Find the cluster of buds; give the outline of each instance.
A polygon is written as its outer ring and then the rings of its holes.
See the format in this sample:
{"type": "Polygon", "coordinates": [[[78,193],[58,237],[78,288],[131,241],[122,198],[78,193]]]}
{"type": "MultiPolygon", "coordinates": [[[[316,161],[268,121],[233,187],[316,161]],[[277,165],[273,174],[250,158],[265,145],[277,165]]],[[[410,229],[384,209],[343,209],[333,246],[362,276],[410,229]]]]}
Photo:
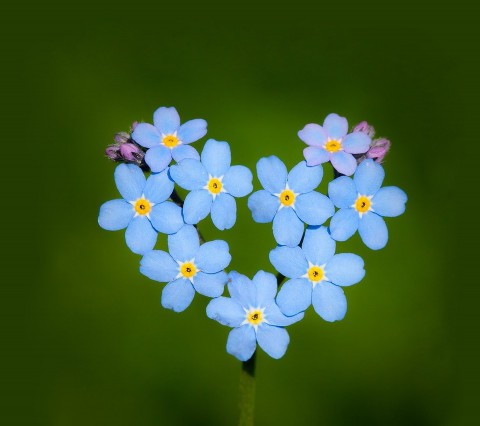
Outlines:
{"type": "Polygon", "coordinates": [[[112,161],[120,163],[126,163],[135,164],[145,170],[149,169],[144,160],[145,152],[140,145],[139,145],[131,138],[131,134],[138,123],[134,122],[131,127],[130,133],[124,132],[115,133],[114,140],[115,143],[108,146],[105,151],[106,156],[112,161]]]}
{"type": "Polygon", "coordinates": [[[379,164],[382,163],[390,148],[391,143],[388,139],[384,138],[373,139],[375,134],[375,130],[373,126],[369,125],[366,121],[362,121],[354,127],[353,131],[362,132],[368,135],[372,140],[372,142],[367,152],[357,159],[358,163],[366,159],[372,159],[379,164]]]}

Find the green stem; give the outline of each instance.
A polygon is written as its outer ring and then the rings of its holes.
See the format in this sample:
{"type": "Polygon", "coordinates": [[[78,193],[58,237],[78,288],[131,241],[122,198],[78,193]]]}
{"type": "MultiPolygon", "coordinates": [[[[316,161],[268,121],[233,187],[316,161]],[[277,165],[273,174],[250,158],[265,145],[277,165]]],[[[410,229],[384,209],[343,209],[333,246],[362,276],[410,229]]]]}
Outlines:
{"type": "Polygon", "coordinates": [[[255,351],[250,359],[242,363],[241,376],[240,374],[239,405],[240,413],[239,426],[253,426],[254,424],[255,389],[255,369],[256,353],[255,351]]]}

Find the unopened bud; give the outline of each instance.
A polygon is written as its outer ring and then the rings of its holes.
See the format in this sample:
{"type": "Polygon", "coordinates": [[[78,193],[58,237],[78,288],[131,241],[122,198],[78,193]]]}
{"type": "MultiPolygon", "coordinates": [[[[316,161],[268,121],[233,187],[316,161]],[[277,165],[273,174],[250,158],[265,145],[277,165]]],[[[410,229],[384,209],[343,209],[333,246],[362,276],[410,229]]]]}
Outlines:
{"type": "Polygon", "coordinates": [[[114,140],[117,144],[121,144],[128,143],[130,140],[130,136],[128,133],[124,132],[119,132],[114,135],[114,140]]]}
{"type": "Polygon", "coordinates": [[[361,132],[366,134],[371,138],[373,138],[375,134],[375,130],[373,126],[369,125],[367,121],[363,121],[354,126],[353,131],[354,132],[361,132]]]}
{"type": "Polygon", "coordinates": [[[113,161],[118,161],[122,159],[122,157],[120,153],[120,149],[118,145],[110,145],[106,148],[105,153],[105,155],[110,159],[113,161]]]}
{"type": "Polygon", "coordinates": [[[144,153],[139,146],[133,143],[125,143],[120,145],[120,153],[122,158],[128,161],[138,163],[140,164],[144,156],[144,153]]]}
{"type": "Polygon", "coordinates": [[[381,138],[373,141],[371,146],[366,155],[367,158],[374,159],[378,164],[382,163],[384,158],[390,149],[391,143],[388,139],[381,138]]]}

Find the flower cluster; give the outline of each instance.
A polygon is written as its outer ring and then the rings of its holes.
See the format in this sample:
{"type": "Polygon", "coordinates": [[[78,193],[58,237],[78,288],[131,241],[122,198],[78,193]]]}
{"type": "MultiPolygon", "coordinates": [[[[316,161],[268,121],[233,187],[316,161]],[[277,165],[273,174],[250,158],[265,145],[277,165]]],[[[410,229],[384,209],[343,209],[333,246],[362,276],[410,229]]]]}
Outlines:
{"type": "Polygon", "coordinates": [[[226,142],[208,139],[200,154],[190,145],[207,134],[207,122],[202,119],[194,119],[182,124],[175,108],[161,107],[154,112],[153,124],[135,123],[130,133],[117,133],[114,144],[107,148],[107,156],[119,163],[114,174],[116,186],[122,198],[109,201],[101,206],[98,220],[101,227],[107,230],[125,229],[126,245],[135,253],[142,255],[139,271],[152,280],[167,283],[162,291],[161,305],[178,313],[189,307],[196,293],[211,298],[205,311],[208,317],[232,328],[227,340],[226,351],[242,361],[248,360],[255,352],[257,344],[271,357],[280,359],[285,353],[290,340],[286,327],[302,319],[310,305],[320,317],[329,322],[343,319],[348,308],[343,288],[360,282],[365,274],[362,257],[352,253],[336,253],[336,243],[346,241],[357,232],[366,246],[374,250],[382,249],[389,239],[384,217],[398,216],[404,212],[407,195],[397,187],[382,187],[385,172],[381,164],[390,147],[390,142],[384,138],[372,140],[375,130],[367,122],[361,122],[349,133],[347,120],[335,114],[328,115],[322,124],[308,124],[298,132],[299,138],[309,146],[304,149],[304,159],[289,171],[277,156],[261,158],[256,167],[258,179],[263,188],[248,196],[248,205],[254,221],[260,223],[271,223],[277,247],[272,249],[269,258],[278,276],[261,270],[251,279],[235,271],[226,272],[231,260],[228,244],[222,240],[204,242],[197,225],[210,214],[213,224],[220,230],[231,229],[236,223],[236,199],[252,193],[252,174],[246,166],[231,164],[230,145],[226,142]],[[328,196],[317,191],[324,175],[322,163],[332,163],[335,179],[328,183],[328,196]],[[168,251],[155,250],[158,233],[168,234],[168,251]],[[189,192],[183,202],[175,191],[175,184],[189,192]],[[223,295],[227,286],[229,297],[223,295]],[[278,289],[285,278],[289,279],[278,289]]]}

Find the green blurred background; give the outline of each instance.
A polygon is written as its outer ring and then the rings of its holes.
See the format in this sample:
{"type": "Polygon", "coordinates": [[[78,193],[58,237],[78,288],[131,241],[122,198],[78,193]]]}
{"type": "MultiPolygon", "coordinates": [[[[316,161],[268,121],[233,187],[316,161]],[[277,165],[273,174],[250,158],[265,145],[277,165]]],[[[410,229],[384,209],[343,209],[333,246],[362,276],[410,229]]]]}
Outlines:
{"type": "MultiPolygon", "coordinates": [[[[98,208],[104,201],[118,197],[113,180],[114,165],[102,156],[116,131],[127,130],[133,120],[149,121],[158,106],[175,106],[183,119],[206,118],[210,137],[231,143],[233,162],[253,168],[261,156],[276,154],[290,167],[302,160],[303,145],[295,134],[308,122],[321,122],[330,111],[347,117],[351,125],[366,119],[394,143],[386,164],[386,184],[401,186],[409,195],[406,215],[388,221],[390,240],[385,250],[376,253],[363,246],[357,236],[337,249],[356,252],[366,260],[367,276],[361,283],[346,290],[349,306],[345,320],[327,324],[310,309],[305,320],[289,328],[291,343],[285,357],[275,362],[260,351],[257,361],[257,425],[468,425],[477,423],[478,382],[476,308],[478,279],[462,267],[474,262],[476,240],[464,218],[475,214],[474,190],[467,188],[466,162],[478,152],[475,136],[479,92],[477,14],[472,2],[298,2],[292,4],[248,2],[68,2],[26,1],[4,5],[1,29],[3,164],[1,359],[2,406],[1,425],[234,425],[237,421],[237,393],[240,363],[224,350],[229,329],[205,317],[206,298],[197,295],[191,307],[181,315],[165,310],[159,304],[162,285],[138,274],[139,258],[125,247],[123,232],[106,232],[97,226],[98,208]]],[[[244,199],[240,199],[236,227],[224,233],[214,229],[209,218],[200,224],[206,239],[227,239],[233,256],[231,268],[251,276],[260,268],[274,273],[267,254],[275,246],[270,226],[253,223],[244,199]]],[[[325,183],[332,171],[325,166],[325,183]]]]}

